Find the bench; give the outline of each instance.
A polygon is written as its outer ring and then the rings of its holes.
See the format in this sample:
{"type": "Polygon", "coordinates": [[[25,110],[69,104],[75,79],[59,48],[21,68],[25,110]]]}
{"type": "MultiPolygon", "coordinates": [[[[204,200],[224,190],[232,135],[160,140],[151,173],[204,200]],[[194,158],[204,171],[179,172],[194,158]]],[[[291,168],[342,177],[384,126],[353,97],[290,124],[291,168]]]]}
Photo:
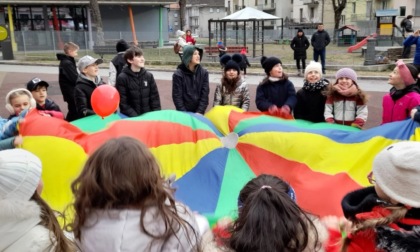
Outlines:
{"type": "MultiPolygon", "coordinates": [[[[208,46],[204,47],[205,52],[210,59],[214,62],[216,62],[216,60],[219,55],[219,51],[217,46],[208,46]]],[[[226,53],[240,53],[241,51],[244,47],[242,46],[226,46],[227,50],[226,53]]],[[[247,51],[248,51],[248,47],[245,47],[247,51]]]]}

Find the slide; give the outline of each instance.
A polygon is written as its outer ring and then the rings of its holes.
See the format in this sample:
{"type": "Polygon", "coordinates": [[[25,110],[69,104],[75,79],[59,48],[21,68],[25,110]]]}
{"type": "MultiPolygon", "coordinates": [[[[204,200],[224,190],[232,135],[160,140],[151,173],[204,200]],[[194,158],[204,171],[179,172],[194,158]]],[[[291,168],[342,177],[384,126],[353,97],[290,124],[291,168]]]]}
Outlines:
{"type": "Polygon", "coordinates": [[[376,33],[372,33],[372,34],[366,37],[361,41],[358,43],[354,45],[349,47],[347,51],[349,53],[353,52],[353,51],[358,49],[365,45],[366,45],[367,41],[367,39],[376,37],[377,35],[376,33]]]}

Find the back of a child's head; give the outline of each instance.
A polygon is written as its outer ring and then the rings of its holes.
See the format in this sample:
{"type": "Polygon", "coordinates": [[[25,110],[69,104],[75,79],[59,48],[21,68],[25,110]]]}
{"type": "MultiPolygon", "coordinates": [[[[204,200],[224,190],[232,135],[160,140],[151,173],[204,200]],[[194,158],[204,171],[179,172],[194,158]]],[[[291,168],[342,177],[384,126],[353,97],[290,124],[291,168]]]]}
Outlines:
{"type": "Polygon", "coordinates": [[[133,57],[142,56],[144,55],[142,49],[137,46],[132,46],[126,50],[124,54],[124,60],[125,60],[127,64],[131,64],[127,61],[129,60],[133,60],[135,58],[133,57]]]}
{"type": "Polygon", "coordinates": [[[64,44],[63,50],[65,54],[67,54],[71,51],[79,50],[79,46],[76,44],[72,42],[68,42],[64,44]]]}
{"type": "Polygon", "coordinates": [[[314,246],[314,251],[318,243],[310,241],[310,237],[315,237],[315,242],[319,239],[313,224],[306,214],[299,207],[295,202],[296,198],[293,188],[285,182],[279,178],[271,175],[260,175],[247,183],[241,191],[238,200],[238,209],[239,215],[232,228],[232,235],[229,241],[229,245],[233,250],[238,251],[300,251],[309,246],[314,246]]]}

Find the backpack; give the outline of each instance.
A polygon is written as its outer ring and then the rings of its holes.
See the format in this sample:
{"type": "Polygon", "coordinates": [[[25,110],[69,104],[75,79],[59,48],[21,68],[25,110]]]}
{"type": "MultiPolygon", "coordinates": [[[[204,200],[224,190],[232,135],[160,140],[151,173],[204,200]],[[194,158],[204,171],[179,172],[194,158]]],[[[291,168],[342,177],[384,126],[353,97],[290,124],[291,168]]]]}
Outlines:
{"type": "Polygon", "coordinates": [[[174,48],[174,53],[177,54],[179,54],[179,52],[181,48],[181,47],[177,41],[174,45],[173,50],[174,48]]]}

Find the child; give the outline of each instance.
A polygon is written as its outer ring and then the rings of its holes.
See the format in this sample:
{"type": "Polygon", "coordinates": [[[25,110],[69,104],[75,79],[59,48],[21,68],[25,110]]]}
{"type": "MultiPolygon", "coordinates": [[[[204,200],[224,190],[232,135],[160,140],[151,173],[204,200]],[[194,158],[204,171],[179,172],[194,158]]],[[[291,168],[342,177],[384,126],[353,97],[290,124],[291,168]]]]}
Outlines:
{"type": "Polygon", "coordinates": [[[128,66],[123,69],[121,74],[117,78],[117,83],[116,87],[120,95],[120,112],[129,117],[133,117],[141,115],[148,112],[160,110],[161,109],[159,93],[153,74],[147,71],[144,66],[145,62],[143,51],[137,47],[131,47],[124,53],[124,58],[128,66]]]}
{"type": "Polygon", "coordinates": [[[38,157],[27,151],[22,149],[14,149],[10,150],[0,151],[0,251],[8,252],[19,251],[76,251],[75,245],[68,240],[61,229],[56,217],[55,213],[40,196],[42,187],[41,178],[42,167],[41,162],[38,157]]]}
{"type": "Polygon", "coordinates": [[[76,82],[75,93],[75,101],[77,112],[77,119],[85,117],[90,115],[94,115],[95,113],[92,108],[91,101],[91,96],[95,88],[99,85],[103,84],[101,78],[98,74],[99,69],[98,65],[104,62],[102,59],[96,59],[88,55],[86,55],[79,60],[77,64],[80,74],[76,82]]]}
{"type": "Polygon", "coordinates": [[[220,41],[222,40],[218,41],[217,46],[219,53],[219,59],[224,55],[227,53],[227,49],[224,45],[222,41],[220,41]]]}
{"type": "Polygon", "coordinates": [[[291,114],[295,106],[297,101],[295,88],[292,82],[288,80],[288,76],[284,73],[280,59],[273,57],[268,58],[264,56],[261,59],[261,64],[266,74],[266,76],[260,84],[258,85],[256,93],[256,105],[259,110],[263,112],[267,111],[271,115],[291,114]]]}
{"type": "Polygon", "coordinates": [[[401,60],[397,60],[395,69],[390,73],[388,82],[392,87],[389,93],[383,97],[382,106],[383,110],[382,119],[382,124],[391,122],[404,120],[410,117],[411,110],[420,104],[420,90],[416,84],[417,76],[419,72],[415,66],[411,64],[406,64],[401,60]]]}
{"type": "Polygon", "coordinates": [[[244,76],[245,77],[247,73],[246,72],[247,67],[251,67],[250,63],[249,62],[246,53],[247,55],[247,51],[245,47],[243,48],[242,48],[240,53],[242,57],[242,63],[241,61],[240,67],[243,72],[244,76]]]}
{"type": "Polygon", "coordinates": [[[186,38],[185,36],[186,42],[190,45],[194,45],[196,44],[196,40],[195,39],[192,35],[191,30],[186,30],[186,38]]]}
{"type": "Polygon", "coordinates": [[[322,66],[319,62],[311,61],[304,71],[304,83],[302,88],[297,93],[297,103],[294,111],[294,115],[295,119],[301,119],[316,123],[325,122],[324,113],[325,104],[326,100],[324,93],[330,82],[322,77],[322,66]]]}
{"type": "Polygon", "coordinates": [[[242,61],[242,56],[239,54],[234,54],[231,58],[229,55],[225,55],[220,59],[227,61],[220,63],[225,66],[223,75],[220,84],[218,84],[215,91],[214,102],[213,106],[220,105],[232,105],[240,108],[244,110],[244,111],[248,111],[250,104],[250,96],[247,84],[241,77],[240,70],[240,65],[242,61]]]}
{"type": "Polygon", "coordinates": [[[420,226],[420,196],[418,188],[418,182],[420,179],[420,166],[418,161],[420,158],[420,143],[413,141],[403,141],[391,145],[382,150],[374,159],[372,173],[367,177],[374,186],[361,189],[350,193],[343,198],[342,206],[345,217],[353,222],[353,231],[345,238],[343,250],[348,252],[359,251],[367,252],[372,251],[418,251],[420,244],[418,238],[409,242],[409,235],[413,236],[412,231],[415,226],[420,226]]]}
{"type": "Polygon", "coordinates": [[[46,115],[54,117],[61,119],[64,119],[63,113],[61,111],[59,107],[56,103],[50,99],[47,98],[47,89],[49,86],[48,82],[42,80],[38,78],[34,78],[28,82],[26,86],[26,87],[31,93],[37,104],[36,105],[37,110],[38,110],[46,115]]]}
{"type": "Polygon", "coordinates": [[[64,53],[57,53],[56,58],[60,60],[59,69],[59,83],[60,89],[62,93],[64,101],[67,102],[68,110],[66,117],[66,121],[74,121],[77,117],[77,112],[74,97],[74,90],[78,76],[76,65],[75,58],[78,54],[79,46],[72,42],[64,43],[64,53]]]}
{"type": "Polygon", "coordinates": [[[325,105],[324,117],[326,122],[347,125],[359,128],[362,128],[366,122],[368,116],[367,99],[366,94],[357,86],[357,75],[355,71],[349,68],[342,68],[336,72],[336,81],[333,85],[329,85],[326,93],[327,99],[325,105]],[[355,87],[359,90],[356,93],[348,95],[348,91],[355,87]]]}
{"type": "Polygon", "coordinates": [[[130,47],[124,39],[120,39],[116,44],[116,49],[117,53],[111,61],[110,60],[109,67],[109,71],[108,84],[115,87],[117,78],[122,71],[124,67],[127,64],[124,58],[124,55],[125,51],[130,47]]]}
{"type": "Polygon", "coordinates": [[[125,251],[196,251],[198,244],[197,226],[193,215],[187,207],[175,201],[173,194],[173,190],[161,175],[159,165],[151,152],[144,144],[133,138],[127,137],[122,137],[109,140],[96,150],[88,159],[80,175],[71,185],[75,200],[73,205],[75,212],[75,217],[71,227],[82,251],[120,251],[123,247],[125,251]]]}
{"type": "Polygon", "coordinates": [[[280,178],[270,175],[262,174],[248,182],[241,190],[238,199],[238,217],[228,228],[230,232],[225,242],[226,246],[234,251],[250,252],[259,251],[322,251],[322,243],[326,242],[328,235],[324,226],[314,217],[303,211],[296,203],[296,196],[292,187],[280,178]]]}

